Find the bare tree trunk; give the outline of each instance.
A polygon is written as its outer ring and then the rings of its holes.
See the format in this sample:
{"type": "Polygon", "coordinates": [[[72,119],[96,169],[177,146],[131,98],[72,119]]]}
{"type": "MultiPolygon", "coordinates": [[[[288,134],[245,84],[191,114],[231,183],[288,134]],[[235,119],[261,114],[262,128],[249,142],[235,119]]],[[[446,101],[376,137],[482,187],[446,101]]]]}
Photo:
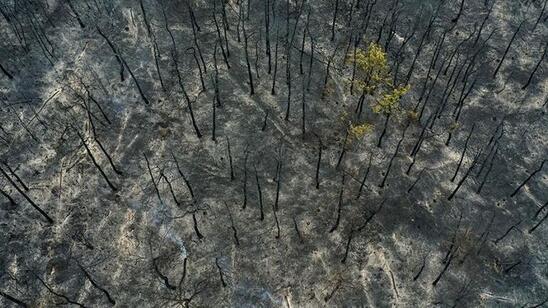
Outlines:
{"type": "MultiPolygon", "coordinates": [[[[20,188],[19,187],[3,169],[4,168],[0,167],[0,172],[17,191],[30,203],[32,207],[40,213],[48,222],[48,223],[53,224],[54,220],[44,211],[20,188]]],[[[14,202],[12,198],[8,197],[8,198],[12,203],[14,202]]],[[[7,194],[3,193],[5,197],[7,194]]]]}
{"type": "Polygon", "coordinates": [[[493,74],[493,78],[496,78],[496,76],[500,69],[510,49],[512,44],[525,21],[524,19],[519,25],[517,29],[513,34],[503,54],[502,58],[500,60],[498,65],[495,70],[493,74]]]}

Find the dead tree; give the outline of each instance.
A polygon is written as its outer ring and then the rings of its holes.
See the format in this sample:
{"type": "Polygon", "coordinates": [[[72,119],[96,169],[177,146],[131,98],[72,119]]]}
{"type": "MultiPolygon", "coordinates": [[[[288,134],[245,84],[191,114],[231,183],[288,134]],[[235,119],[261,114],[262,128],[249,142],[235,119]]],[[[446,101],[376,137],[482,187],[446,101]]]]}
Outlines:
{"type": "Polygon", "coordinates": [[[503,63],[517,35],[525,21],[524,19],[519,25],[515,32],[513,34],[504,52],[502,57],[499,61],[499,63],[496,68],[493,74],[493,78],[495,78],[503,63]]]}
{"type": "Polygon", "coordinates": [[[207,73],[207,67],[206,67],[202,52],[199,45],[198,40],[197,33],[197,28],[196,26],[197,24],[194,17],[194,13],[189,1],[186,1],[189,14],[191,20],[191,24],[193,35],[193,40],[194,46],[198,52],[203,68],[204,73],[207,73]]]}
{"type": "Polygon", "coordinates": [[[178,284],[178,288],[181,289],[181,287],[186,277],[187,270],[187,266],[188,258],[189,257],[185,256],[183,262],[183,272],[180,279],[178,284]]]}
{"type": "Polygon", "coordinates": [[[183,180],[185,183],[193,201],[195,200],[195,196],[191,185],[188,179],[183,172],[179,165],[178,161],[173,153],[171,153],[173,159],[176,165],[177,170],[179,174],[183,179],[183,180]]]}
{"type": "Polygon", "coordinates": [[[537,173],[541,171],[544,165],[547,160],[546,159],[542,161],[539,167],[539,168],[534,171],[518,186],[510,196],[510,197],[514,197],[519,191],[522,187],[526,185],[529,180],[534,177],[537,173]]]}
{"type": "Polygon", "coordinates": [[[545,0],[542,8],[538,18],[533,26],[531,31],[533,32],[535,31],[537,27],[540,22],[541,21],[546,9],[548,2],[548,0],[545,0]]]}
{"type": "Polygon", "coordinates": [[[276,177],[275,179],[277,187],[276,188],[276,193],[274,205],[274,210],[278,212],[279,198],[281,186],[281,177],[283,164],[281,156],[277,164],[276,177]]]}
{"type": "Polygon", "coordinates": [[[259,44],[261,40],[262,35],[261,31],[259,34],[259,38],[255,41],[255,64],[254,62],[255,71],[257,78],[257,80],[260,80],[260,75],[259,71],[260,66],[259,51],[259,44]]]}
{"type": "Polygon", "coordinates": [[[509,234],[512,230],[516,230],[521,232],[518,228],[518,227],[522,222],[522,220],[519,220],[519,221],[515,223],[509,228],[507,230],[503,235],[493,241],[494,244],[496,245],[509,234]]]}
{"type": "Polygon", "coordinates": [[[7,199],[8,199],[8,200],[12,206],[16,206],[18,205],[16,201],[6,192],[4,190],[0,189],[0,193],[7,199]]]}
{"type": "Polygon", "coordinates": [[[160,204],[162,204],[164,203],[162,199],[157,185],[150,166],[150,163],[146,154],[144,153],[143,153],[146,163],[148,172],[150,177],[151,177],[151,181],[153,185],[155,192],[160,202],[160,204]]]}
{"type": "MultiPolygon", "coordinates": [[[[384,29],[387,24],[388,19],[389,15],[391,18],[392,30],[394,26],[394,20],[398,18],[399,12],[400,11],[397,7],[399,3],[399,0],[394,0],[386,12],[382,21],[380,24],[376,41],[377,44],[380,44],[382,36],[384,29]]],[[[389,41],[387,38],[385,46],[385,50],[387,49],[389,41]]],[[[388,36],[391,36],[390,32],[388,36]]]]}
{"type": "MultiPolygon", "coordinates": [[[[222,107],[221,101],[220,99],[219,78],[219,71],[217,63],[217,46],[218,42],[216,42],[213,55],[214,57],[214,80],[213,78],[214,84],[214,93],[215,99],[217,103],[217,107],[222,107]]],[[[205,87],[203,89],[205,92],[205,87]]]]}
{"type": "Polygon", "coordinates": [[[370,215],[366,219],[363,224],[360,225],[355,228],[353,227],[350,231],[348,239],[345,246],[345,252],[343,257],[341,261],[343,264],[346,262],[351,246],[351,242],[354,236],[354,234],[361,232],[369,223],[380,211],[383,207],[385,203],[386,199],[383,199],[378,208],[370,215]]]}
{"type": "MultiPolygon", "coordinates": [[[[416,111],[422,100],[426,91],[428,83],[430,80],[430,75],[432,71],[435,67],[440,55],[443,48],[444,43],[448,33],[454,28],[450,27],[445,29],[437,42],[436,42],[432,57],[431,58],[427,73],[421,90],[417,104],[415,106],[414,111],[416,111]]],[[[440,68],[439,72],[441,72],[445,64],[442,64],[440,68]]],[[[432,88],[435,84],[435,80],[432,84],[432,88]]]]}
{"type": "MultiPolygon", "coordinates": [[[[223,45],[223,40],[220,29],[217,19],[216,14],[216,4],[217,0],[214,0],[213,3],[214,3],[213,18],[217,34],[218,41],[220,42],[221,51],[222,51],[223,58],[227,67],[227,69],[230,69],[230,65],[228,61],[228,56],[226,51],[225,53],[225,48],[223,45]]],[[[226,38],[226,28],[222,28],[225,30],[225,40],[226,38]]],[[[228,46],[226,43],[227,49],[228,51],[228,46]]],[[[238,38],[239,36],[239,31],[238,33],[238,38]]],[[[244,32],[245,34],[245,30],[244,28],[244,32]]],[[[245,29],[245,24],[244,27],[245,29]]]]}
{"type": "Polygon", "coordinates": [[[107,290],[99,285],[87,270],[78,262],[77,264],[84,274],[87,279],[92,285],[93,286],[104,294],[111,305],[116,305],[116,301],[115,301],[107,290]]]}
{"type": "Polygon", "coordinates": [[[11,175],[12,176],[13,176],[22,187],[24,191],[29,191],[29,188],[25,183],[9,165],[7,162],[3,161],[0,163],[3,164],[7,169],[11,175]]]}
{"type": "Polygon", "coordinates": [[[431,284],[435,287],[447,270],[454,259],[459,250],[460,250],[459,243],[457,243],[457,237],[460,226],[462,219],[462,212],[459,217],[458,223],[452,238],[451,240],[451,244],[449,248],[447,253],[441,263],[445,265],[444,266],[442,270],[431,284]]]}
{"type": "MultiPolygon", "coordinates": [[[[357,51],[361,38],[357,35],[354,37],[353,52],[352,71],[350,83],[350,94],[354,96],[354,87],[356,74],[357,68],[357,51]]],[[[364,94],[362,90],[362,92],[362,97],[364,94]]]]}
{"type": "MultiPolygon", "coordinates": [[[[400,66],[403,60],[402,59],[402,54],[404,53],[405,49],[405,48],[409,42],[414,36],[419,26],[421,18],[421,16],[420,16],[418,17],[417,17],[411,29],[405,36],[402,43],[398,49],[395,56],[396,66],[394,70],[393,78],[393,82],[394,84],[398,84],[398,78],[399,74],[400,66]]],[[[353,71],[353,75],[354,77],[355,70],[354,68],[353,71]]]]}
{"type": "Polygon", "coordinates": [[[297,221],[296,221],[295,217],[292,217],[292,218],[294,224],[294,228],[298,236],[299,240],[299,241],[301,244],[304,243],[304,240],[300,231],[298,227],[297,221]]]}
{"type": "Polygon", "coordinates": [[[238,18],[236,30],[237,35],[237,39],[238,43],[241,43],[241,38],[240,31],[242,20],[242,2],[244,1],[239,1],[237,2],[238,10],[238,18]]]}
{"type": "Polygon", "coordinates": [[[278,56],[279,36],[279,26],[276,20],[276,36],[274,56],[274,69],[273,73],[272,82],[271,95],[276,95],[276,85],[278,62],[278,56]]]}
{"type": "Polygon", "coordinates": [[[385,41],[384,48],[384,50],[388,50],[390,46],[390,44],[396,33],[397,28],[399,19],[401,15],[401,10],[397,7],[399,3],[399,0],[397,0],[394,5],[392,11],[390,19],[390,25],[388,31],[388,36],[385,41]]]}
{"type": "MultiPolygon", "coordinates": [[[[548,43],[546,43],[545,46],[544,51],[540,59],[535,66],[528,79],[526,83],[522,86],[522,90],[525,90],[530,84],[535,74],[543,62],[546,56],[548,49],[548,43]]],[[[545,6],[548,1],[548,0],[546,1],[545,2],[545,6]]]]}
{"type": "Polygon", "coordinates": [[[337,210],[337,214],[335,222],[329,231],[329,233],[331,233],[335,231],[338,228],[341,216],[342,209],[343,197],[345,181],[345,174],[343,173],[341,184],[341,187],[339,195],[337,210]]]}
{"type": "Polygon", "coordinates": [[[306,34],[309,30],[310,14],[310,8],[307,13],[307,17],[305,26],[303,30],[303,33],[301,42],[300,57],[299,64],[300,74],[303,75],[304,73],[303,66],[304,48],[305,48],[306,34]]]}
{"type": "Polygon", "coordinates": [[[248,149],[247,145],[244,151],[245,155],[244,160],[244,170],[243,189],[243,202],[242,209],[245,209],[247,205],[247,163],[249,151],[248,153],[248,149]]]}
{"type": "Polygon", "coordinates": [[[424,43],[426,39],[430,34],[432,30],[434,23],[438,17],[441,8],[444,3],[444,1],[440,1],[440,2],[436,9],[434,13],[431,17],[428,24],[426,29],[421,38],[418,46],[407,75],[404,84],[408,84],[415,67],[416,63],[416,62],[422,51],[424,43]]]}
{"type": "Polygon", "coordinates": [[[179,72],[179,67],[177,57],[177,53],[175,47],[175,42],[176,41],[172,40],[174,50],[173,48],[172,56],[175,66],[176,76],[177,74],[178,83],[182,92],[183,92],[184,98],[187,104],[187,108],[188,108],[190,114],[193,127],[198,138],[199,138],[203,137],[197,125],[195,117],[193,111],[192,107],[192,103],[184,86],[180,71],[179,72]]]}
{"type": "Polygon", "coordinates": [[[254,166],[255,176],[257,186],[258,198],[260,210],[260,220],[262,221],[264,220],[263,201],[262,192],[260,184],[259,177],[257,171],[256,166],[254,166]]]}
{"type": "Polygon", "coordinates": [[[465,0],[462,0],[460,4],[460,6],[457,16],[450,21],[453,23],[457,23],[461,16],[463,12],[465,0]]]}
{"type": "MultiPolygon", "coordinates": [[[[196,54],[195,48],[191,46],[192,47],[187,48],[187,52],[190,52],[192,55],[198,68],[199,78],[200,76],[200,82],[202,87],[202,91],[206,91],[205,83],[201,66],[197,57],[196,54]]],[[[214,57],[216,57],[215,53],[214,52],[214,57]]],[[[216,61],[215,64],[216,66],[216,61]]]]}
{"type": "Polygon", "coordinates": [[[308,76],[307,87],[307,92],[309,92],[312,78],[312,72],[314,56],[314,40],[313,36],[312,36],[309,31],[310,44],[311,46],[311,52],[309,60],[308,76]]]}
{"type": "MultiPolygon", "coordinates": [[[[291,54],[292,40],[291,43],[287,37],[286,39],[286,75],[287,97],[287,104],[286,111],[284,119],[285,121],[289,121],[291,105],[291,96],[292,92],[291,77],[291,54]]],[[[289,16],[288,19],[289,21],[289,16]]]]}
{"type": "Polygon", "coordinates": [[[265,112],[265,116],[263,120],[263,124],[261,128],[261,131],[265,131],[267,126],[267,122],[269,113],[268,110],[265,112]]]}
{"type": "Polygon", "coordinates": [[[531,233],[535,231],[548,217],[548,211],[532,228],[528,230],[528,233],[531,233]]]}
{"type": "Polygon", "coordinates": [[[196,211],[198,210],[196,210],[192,211],[193,228],[199,240],[203,239],[204,237],[200,231],[198,227],[198,224],[196,216],[196,211]]]}
{"type": "Polygon", "coordinates": [[[320,137],[318,136],[319,145],[318,148],[318,158],[317,163],[315,176],[316,184],[316,189],[319,189],[320,187],[319,170],[320,170],[322,151],[322,142],[320,137]]]}
{"type": "Polygon", "coordinates": [[[478,33],[476,37],[472,46],[472,48],[474,48],[479,40],[481,36],[483,30],[493,10],[496,0],[493,0],[492,3],[489,8],[487,13],[483,19],[478,31],[478,33]]]}
{"type": "MultiPolygon", "coordinates": [[[[384,113],[385,117],[385,121],[380,135],[377,143],[377,147],[380,148],[382,147],[382,141],[386,133],[391,115],[391,114],[389,111],[388,113],[384,113]]],[[[363,105],[363,100],[362,103],[363,105]]]]}
{"type": "Polygon", "coordinates": [[[419,278],[423,271],[426,265],[426,262],[427,256],[426,254],[422,260],[422,263],[417,273],[417,274],[414,275],[413,280],[414,281],[415,281],[419,278]]]}
{"type": "Polygon", "coordinates": [[[305,80],[303,77],[302,82],[302,117],[301,126],[302,136],[303,140],[304,140],[306,133],[306,97],[305,84],[305,80]]]}
{"type": "MultiPolygon", "coordinates": [[[[98,32],[105,40],[114,52],[118,59],[120,63],[121,62],[123,66],[125,66],[129,73],[136,86],[141,97],[145,103],[145,104],[149,105],[150,103],[141,87],[139,82],[135,76],[127,63],[118,50],[110,40],[101,30],[98,26],[96,28],[98,32]]],[[[123,70],[121,70],[121,75],[123,80],[123,70]]]]}
{"type": "Polygon", "coordinates": [[[219,263],[219,259],[217,258],[215,258],[215,262],[217,269],[218,269],[221,282],[222,286],[225,287],[227,286],[227,283],[225,282],[224,275],[223,271],[219,263]]]}
{"type": "Polygon", "coordinates": [[[338,169],[341,163],[346,152],[347,140],[348,140],[349,130],[346,130],[345,136],[341,145],[341,154],[340,152],[339,158],[336,165],[336,169],[338,169]]]}
{"type": "Polygon", "coordinates": [[[339,6],[339,0],[335,0],[335,6],[334,11],[332,24],[331,31],[331,41],[334,41],[335,37],[335,30],[336,22],[339,6]]]}
{"type": "Polygon", "coordinates": [[[230,142],[228,136],[226,136],[227,145],[227,149],[229,160],[230,173],[230,177],[231,181],[233,181],[235,177],[234,174],[233,164],[233,160],[231,152],[230,142]]]}
{"type": "Polygon", "coordinates": [[[451,182],[455,182],[454,181],[459,171],[463,161],[466,151],[467,150],[469,141],[472,135],[473,131],[475,127],[475,123],[474,122],[467,137],[465,141],[464,148],[461,154],[457,167],[453,176],[451,179],[451,182]]]}
{"type": "Polygon", "coordinates": [[[548,207],[548,200],[546,203],[537,210],[534,216],[534,219],[537,219],[541,212],[547,207],[548,207]]]}
{"type": "Polygon", "coordinates": [[[6,293],[2,291],[0,291],[0,296],[1,296],[8,300],[8,301],[13,303],[23,308],[30,307],[30,305],[29,305],[20,299],[16,298],[13,296],[6,293]]]}
{"type": "Polygon", "coordinates": [[[13,78],[14,80],[14,76],[0,63],[0,69],[8,79],[12,80],[13,78]]]}
{"type": "Polygon", "coordinates": [[[163,274],[162,273],[159,268],[157,261],[159,257],[155,257],[152,261],[153,265],[153,268],[155,272],[162,280],[167,288],[171,290],[176,290],[177,288],[176,286],[172,285],[169,281],[168,277],[163,274]]]}
{"type": "Polygon", "coordinates": [[[360,37],[362,37],[366,35],[367,31],[369,28],[371,16],[373,15],[373,9],[377,2],[377,0],[368,0],[366,6],[364,15],[362,18],[362,23],[360,29],[360,37]]]}
{"type": "Polygon", "coordinates": [[[476,192],[478,194],[480,194],[492,169],[494,162],[496,156],[498,152],[498,148],[496,148],[494,153],[492,157],[486,172],[476,192]]]}
{"type": "Polygon", "coordinates": [[[216,142],[216,95],[214,95],[214,97],[212,101],[212,141],[216,142]]]}
{"type": "Polygon", "coordinates": [[[360,185],[356,199],[359,199],[361,195],[363,189],[370,170],[372,159],[373,154],[371,153],[369,157],[369,159],[367,167],[365,171],[364,176],[360,185]]]}
{"type": "Polygon", "coordinates": [[[229,216],[229,219],[231,224],[231,228],[233,232],[233,236],[235,241],[236,246],[239,246],[240,244],[238,235],[237,231],[232,214],[228,205],[225,201],[224,203],[226,208],[229,216]]]}
{"type": "Polygon", "coordinates": [[[229,30],[229,26],[228,21],[226,15],[226,7],[225,9],[226,2],[224,1],[222,1],[222,17],[224,40],[226,52],[226,56],[229,57],[230,57],[230,51],[229,47],[228,40],[227,30],[229,30]]]}
{"type": "Polygon", "coordinates": [[[95,158],[92,153],[83,137],[77,129],[73,127],[73,128],[77,134],[85,148],[87,153],[95,167],[96,167],[109,186],[113,192],[115,192],[119,189],[115,186],[114,186],[95,158]]]}
{"type": "Polygon", "coordinates": [[[424,104],[422,104],[422,106],[418,116],[418,120],[420,121],[421,120],[424,113],[425,109],[428,104],[429,103],[431,94],[433,93],[437,82],[441,74],[443,69],[446,62],[446,59],[444,58],[441,64],[440,68],[437,73],[424,100],[424,104]]]}
{"type": "Polygon", "coordinates": [[[161,87],[164,92],[166,91],[163,80],[161,72],[159,65],[159,61],[160,53],[155,34],[154,33],[151,27],[147,17],[146,11],[144,7],[143,0],[140,0],[139,3],[143,16],[143,18],[146,28],[148,36],[152,44],[153,50],[153,55],[156,69],[161,87]]]}
{"type": "Polygon", "coordinates": [[[328,61],[326,68],[326,72],[322,89],[322,96],[325,91],[330,75],[330,71],[332,64],[333,60],[335,56],[339,46],[338,45],[334,48],[333,52],[329,58],[328,61]]]}
{"type": "Polygon", "coordinates": [[[270,0],[265,0],[267,1],[263,1],[265,5],[264,8],[265,31],[265,50],[268,60],[268,74],[271,74],[271,69],[272,63],[271,54],[270,33],[270,0]]]}
{"type": "Polygon", "coordinates": [[[474,158],[469,167],[453,191],[448,197],[448,199],[450,202],[470,174],[472,170],[476,165],[480,155],[481,155],[481,150],[480,152],[476,154],[474,158]]]}
{"type": "Polygon", "coordinates": [[[280,233],[281,233],[279,221],[277,213],[277,209],[274,207],[278,205],[273,204],[272,206],[274,221],[275,219],[276,229],[276,234],[275,238],[278,239],[280,238],[280,233]]]}
{"type": "Polygon", "coordinates": [[[484,246],[485,243],[488,239],[488,237],[491,231],[491,228],[495,218],[495,211],[493,211],[493,213],[485,229],[479,237],[478,242],[479,243],[475,246],[477,247],[476,254],[478,256],[480,255],[481,251],[484,246]]]}
{"type": "Polygon", "coordinates": [[[404,140],[406,131],[409,126],[410,122],[408,122],[404,130],[403,131],[402,136],[397,145],[394,153],[390,160],[386,171],[382,181],[379,185],[380,189],[384,187],[388,176],[392,166],[393,162],[399,151],[401,144],[403,141],[404,140]]]}
{"type": "Polygon", "coordinates": [[[112,158],[108,153],[103,145],[99,139],[97,135],[96,128],[92,118],[90,110],[90,106],[87,106],[86,109],[88,116],[88,120],[92,129],[93,138],[105,156],[106,156],[109,163],[112,169],[115,173],[119,175],[123,175],[123,174],[115,165],[112,158]]]}
{"type": "MultiPolygon", "coordinates": [[[[40,213],[48,222],[48,223],[53,224],[54,220],[44,211],[19,187],[4,170],[1,166],[0,168],[0,172],[17,191],[30,203],[32,207],[40,213]]],[[[8,194],[3,193],[4,196],[8,196],[8,198],[12,204],[14,203],[13,199],[7,195],[8,194]]]]}
{"type": "Polygon", "coordinates": [[[163,179],[164,179],[167,184],[171,194],[174,201],[178,207],[181,207],[181,204],[176,196],[175,192],[171,183],[171,182],[164,173],[163,171],[160,171],[160,180],[163,179]]]}
{"type": "Polygon", "coordinates": [[[249,58],[248,43],[248,36],[246,30],[246,26],[244,22],[243,26],[244,46],[247,69],[249,79],[250,91],[250,95],[254,95],[255,91],[254,90],[253,77],[251,69],[251,66],[249,58]]]}
{"type": "Polygon", "coordinates": [[[61,298],[66,301],[66,303],[72,304],[83,308],[87,307],[80,303],[75,300],[70,299],[69,297],[59,292],[54,290],[39,277],[36,274],[36,277],[41,283],[48,291],[50,293],[56,296],[57,297],[61,298]]]}
{"type": "Polygon", "coordinates": [[[70,9],[74,14],[80,27],[83,28],[85,28],[86,27],[82,20],[80,15],[76,9],[74,7],[72,3],[72,0],[65,0],[65,1],[70,9]]]}

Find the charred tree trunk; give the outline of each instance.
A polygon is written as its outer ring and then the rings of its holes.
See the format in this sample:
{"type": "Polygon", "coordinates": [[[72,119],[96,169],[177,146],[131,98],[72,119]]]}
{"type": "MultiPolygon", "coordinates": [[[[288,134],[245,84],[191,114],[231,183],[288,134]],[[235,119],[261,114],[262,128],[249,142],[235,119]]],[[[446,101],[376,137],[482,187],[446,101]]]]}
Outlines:
{"type": "MultiPolygon", "coordinates": [[[[546,43],[543,54],[542,55],[540,59],[535,66],[528,79],[526,83],[522,86],[522,90],[525,90],[530,84],[535,74],[541,65],[545,58],[548,50],[548,43],[546,43]]],[[[548,0],[546,1],[545,2],[545,6],[547,1],[548,3],[548,0]]]]}
{"type": "Polygon", "coordinates": [[[76,128],[72,128],[76,131],[77,134],[84,146],[88,155],[92,161],[94,165],[98,170],[107,183],[111,190],[115,192],[118,190],[112,183],[106,174],[100,166],[93,155],[87,144],[85,140],[78,130],[76,128]]]}
{"type": "Polygon", "coordinates": [[[359,199],[361,195],[363,189],[365,185],[366,180],[370,170],[372,159],[373,154],[371,153],[369,157],[369,159],[367,167],[365,171],[364,176],[360,185],[356,199],[359,199]]]}
{"type": "Polygon", "coordinates": [[[225,201],[224,203],[226,208],[229,215],[229,219],[231,224],[231,228],[233,232],[233,236],[235,241],[236,246],[240,246],[240,243],[237,230],[235,226],[235,225],[232,214],[228,205],[225,201]]]}
{"type": "Polygon", "coordinates": [[[335,6],[334,11],[332,24],[331,31],[331,41],[334,41],[335,37],[335,30],[337,17],[339,6],[339,0],[335,0],[335,6]]]}
{"type": "Polygon", "coordinates": [[[537,169],[528,176],[515,190],[510,196],[510,197],[514,197],[519,191],[522,187],[526,185],[529,180],[534,177],[537,173],[541,171],[543,167],[547,160],[543,160],[540,165],[538,169],[537,169]]]}
{"type": "Polygon", "coordinates": [[[162,199],[155,179],[152,172],[148,158],[145,153],[143,153],[146,163],[149,175],[151,177],[151,181],[153,185],[155,192],[160,202],[160,204],[162,204],[164,203],[162,199]]]}
{"type": "Polygon", "coordinates": [[[319,142],[318,151],[318,158],[317,162],[315,178],[316,182],[316,189],[319,189],[320,187],[319,170],[320,170],[322,151],[322,142],[320,138],[318,137],[319,142]]]}
{"type": "Polygon", "coordinates": [[[383,188],[384,187],[390,171],[394,160],[398,153],[402,142],[403,142],[405,135],[405,133],[409,125],[409,121],[408,123],[402,134],[402,136],[397,145],[394,153],[389,162],[389,164],[386,171],[382,181],[379,186],[381,188],[383,188]]]}
{"type": "Polygon", "coordinates": [[[254,169],[255,173],[255,177],[257,186],[258,198],[260,210],[260,220],[262,221],[264,220],[263,201],[262,192],[260,184],[259,178],[256,167],[255,165],[254,169]]]}
{"type": "Polygon", "coordinates": [[[501,59],[500,60],[498,65],[495,70],[493,74],[493,78],[496,78],[496,76],[500,69],[517,35],[525,21],[524,19],[519,25],[517,29],[513,34],[505,50],[501,59]]]}
{"type": "Polygon", "coordinates": [[[457,23],[460,18],[462,15],[464,7],[465,0],[462,0],[460,4],[460,6],[457,16],[450,21],[453,23],[457,23]]]}
{"type": "Polygon", "coordinates": [[[329,233],[331,233],[335,231],[338,228],[340,221],[342,209],[343,197],[345,181],[345,175],[343,172],[341,187],[339,195],[337,210],[337,214],[336,219],[333,225],[329,231],[329,233]]]}
{"type": "MultiPolygon", "coordinates": [[[[32,207],[40,213],[48,222],[48,223],[53,224],[54,220],[44,211],[18,186],[4,170],[1,166],[0,168],[0,172],[17,191],[30,203],[32,207]]],[[[3,195],[8,197],[7,198],[13,203],[14,202],[12,198],[7,195],[7,194],[3,193],[3,195]]]]}
{"type": "Polygon", "coordinates": [[[250,91],[250,95],[254,95],[255,91],[254,88],[252,71],[251,70],[251,66],[249,58],[248,43],[248,36],[246,32],[246,26],[244,22],[243,26],[243,30],[245,54],[247,69],[249,79],[250,91]]]}
{"type": "Polygon", "coordinates": [[[465,154],[467,150],[468,144],[471,137],[474,129],[475,127],[475,123],[474,123],[471,128],[469,133],[465,141],[464,148],[461,154],[457,167],[453,176],[451,179],[451,182],[454,182],[462,164],[465,154]]]}

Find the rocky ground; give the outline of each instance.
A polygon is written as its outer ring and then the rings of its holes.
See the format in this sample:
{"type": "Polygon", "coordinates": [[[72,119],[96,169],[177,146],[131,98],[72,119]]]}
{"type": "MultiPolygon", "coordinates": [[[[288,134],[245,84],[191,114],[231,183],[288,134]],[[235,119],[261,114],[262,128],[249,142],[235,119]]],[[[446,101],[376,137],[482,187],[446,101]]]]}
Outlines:
{"type": "Polygon", "coordinates": [[[94,307],[339,307],[541,307],[548,304],[548,196],[547,80],[548,1],[302,0],[137,1],[121,0],[5,0],[0,3],[0,99],[0,306],[46,307],[58,305],[94,307]],[[365,50],[372,41],[385,48],[396,85],[410,84],[411,90],[402,98],[400,110],[390,115],[384,135],[385,116],[371,111],[379,94],[365,95],[359,116],[360,92],[350,89],[355,38],[361,38],[357,47],[365,50]],[[348,139],[348,121],[372,124],[372,130],[360,138],[348,139]]]}

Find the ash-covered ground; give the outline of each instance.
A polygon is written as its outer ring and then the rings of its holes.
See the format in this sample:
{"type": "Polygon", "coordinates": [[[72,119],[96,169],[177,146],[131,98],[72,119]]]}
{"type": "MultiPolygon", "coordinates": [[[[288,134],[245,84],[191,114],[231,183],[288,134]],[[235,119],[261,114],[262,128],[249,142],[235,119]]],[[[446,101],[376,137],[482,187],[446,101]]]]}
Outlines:
{"type": "Polygon", "coordinates": [[[187,0],[1,0],[0,5],[0,306],[165,307],[542,307],[548,305],[548,164],[547,75],[548,9],[546,0],[425,1],[415,0],[187,0]],[[351,84],[355,50],[366,50],[372,42],[386,49],[393,85],[411,85],[397,112],[377,115],[372,109],[380,94],[364,95],[351,84]],[[371,124],[371,130],[359,138],[348,138],[349,122],[371,124]]]}

